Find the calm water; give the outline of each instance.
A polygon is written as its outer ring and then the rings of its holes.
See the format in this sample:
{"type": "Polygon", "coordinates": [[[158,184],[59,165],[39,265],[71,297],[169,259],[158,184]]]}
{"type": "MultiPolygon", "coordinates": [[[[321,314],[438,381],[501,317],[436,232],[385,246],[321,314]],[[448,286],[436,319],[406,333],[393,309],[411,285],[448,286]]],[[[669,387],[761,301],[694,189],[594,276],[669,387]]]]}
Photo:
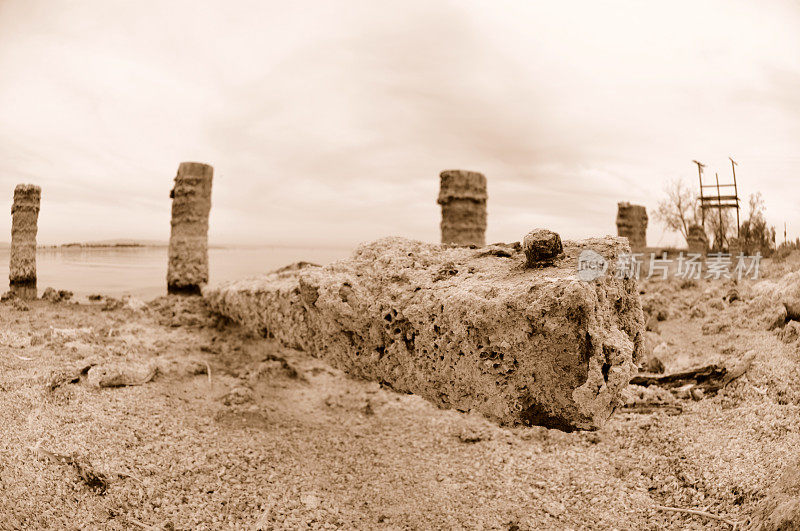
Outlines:
{"type": "MultiPolygon", "coordinates": [[[[166,294],[167,247],[136,247],[132,248],[95,248],[39,249],[37,253],[38,292],[48,287],[73,291],[77,297],[98,293],[113,296],[128,294],[147,299],[166,294]]],[[[280,247],[218,248],[209,250],[210,284],[261,274],[297,261],[306,261],[323,264],[349,256],[351,249],[323,249],[280,247]]],[[[4,248],[0,253],[0,282],[5,282],[8,277],[9,252],[4,248]]]]}

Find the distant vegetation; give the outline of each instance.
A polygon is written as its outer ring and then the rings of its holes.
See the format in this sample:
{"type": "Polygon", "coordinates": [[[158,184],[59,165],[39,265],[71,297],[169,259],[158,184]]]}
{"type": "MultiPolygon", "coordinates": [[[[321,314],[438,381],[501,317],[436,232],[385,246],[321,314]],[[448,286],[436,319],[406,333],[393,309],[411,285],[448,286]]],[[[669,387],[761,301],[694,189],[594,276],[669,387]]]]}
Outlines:
{"type": "MultiPolygon", "coordinates": [[[[720,216],[719,210],[707,209],[704,224],[698,193],[694,192],[683,180],[678,179],[669,183],[665,189],[666,197],[659,202],[653,217],[668,229],[678,232],[686,239],[689,227],[693,225],[702,226],[712,243],[711,248],[715,251],[728,251],[735,249],[748,255],[760,252],[762,256],[770,256],[776,249],[776,232],[774,226],[768,226],[765,217],[766,208],[761,193],[751,194],[748,203],[748,217],[740,223],[738,240],[734,209],[725,209],[720,216]]],[[[800,244],[800,240],[787,245],[800,244]]]]}

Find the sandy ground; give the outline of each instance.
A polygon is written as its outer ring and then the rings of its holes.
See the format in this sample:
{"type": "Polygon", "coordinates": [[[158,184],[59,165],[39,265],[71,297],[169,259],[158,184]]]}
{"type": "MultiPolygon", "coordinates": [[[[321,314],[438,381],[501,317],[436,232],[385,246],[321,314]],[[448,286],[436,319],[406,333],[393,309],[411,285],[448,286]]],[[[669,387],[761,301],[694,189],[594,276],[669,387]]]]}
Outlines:
{"type": "MultiPolygon", "coordinates": [[[[663,397],[672,407],[657,407],[646,413],[620,409],[602,431],[567,433],[541,428],[501,428],[473,414],[438,409],[416,396],[397,394],[374,383],[353,380],[312,357],[242,333],[237,327],[209,315],[199,299],[175,297],[115,308],[103,302],[31,302],[28,308],[7,301],[0,310],[0,529],[505,529],[728,529],[730,525],[706,517],[655,509],[659,505],[700,510],[745,524],[783,468],[800,455],[800,342],[784,343],[778,333],[758,328],[742,316],[746,302],[723,300],[730,286],[720,281],[686,286],[671,283],[643,282],[644,298],[656,298],[667,310],[659,325],[659,353],[668,371],[736,358],[753,349],[757,357],[749,372],[716,395],[698,400],[663,397]],[[101,387],[116,376],[135,386],[101,387]]],[[[776,271],[800,266],[781,264],[776,271]]]]}

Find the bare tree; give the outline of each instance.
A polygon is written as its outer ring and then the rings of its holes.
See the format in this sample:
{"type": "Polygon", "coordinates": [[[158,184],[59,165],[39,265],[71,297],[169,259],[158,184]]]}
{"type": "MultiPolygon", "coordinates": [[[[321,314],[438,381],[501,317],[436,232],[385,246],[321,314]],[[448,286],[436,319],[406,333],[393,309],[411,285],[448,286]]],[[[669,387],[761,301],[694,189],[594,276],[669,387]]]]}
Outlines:
{"type": "Polygon", "coordinates": [[[674,179],[665,188],[666,198],[660,201],[653,216],[667,228],[679,232],[686,240],[690,225],[698,223],[699,217],[698,195],[681,179],[674,179]]]}
{"type": "Polygon", "coordinates": [[[748,254],[753,254],[759,252],[765,256],[769,256],[775,248],[775,243],[776,236],[774,227],[768,227],[765,216],[766,208],[761,193],[750,194],[749,203],[749,217],[741,226],[741,239],[742,251],[748,254]]]}

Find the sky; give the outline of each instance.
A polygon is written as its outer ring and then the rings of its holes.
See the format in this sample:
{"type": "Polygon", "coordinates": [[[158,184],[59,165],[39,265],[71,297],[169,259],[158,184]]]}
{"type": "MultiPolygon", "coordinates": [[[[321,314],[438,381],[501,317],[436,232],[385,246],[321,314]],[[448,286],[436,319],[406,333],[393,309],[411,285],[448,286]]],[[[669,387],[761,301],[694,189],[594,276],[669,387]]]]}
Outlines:
{"type": "MultiPolygon", "coordinates": [[[[172,181],[180,161],[201,161],[215,166],[209,237],[211,244],[255,244],[349,246],[391,234],[438,242],[440,209],[436,202],[440,170],[458,168],[483,172],[488,177],[488,241],[517,241],[534,227],[550,228],[567,240],[615,233],[616,202],[630,201],[654,210],[669,180],[682,179],[697,187],[696,159],[707,164],[706,179],[730,180],[730,155],[736,160],[741,198],[760,190],[781,241],[785,222],[790,240],[800,235],[800,5],[797,1],[675,0],[668,2],[487,0],[321,1],[0,0],[0,209],[9,213],[14,185],[27,182],[43,186],[38,242],[45,244],[123,238],[168,240],[172,181]]],[[[681,240],[650,219],[648,245],[670,245],[681,240]]],[[[11,215],[0,216],[0,234],[10,234],[11,215]]]]}

